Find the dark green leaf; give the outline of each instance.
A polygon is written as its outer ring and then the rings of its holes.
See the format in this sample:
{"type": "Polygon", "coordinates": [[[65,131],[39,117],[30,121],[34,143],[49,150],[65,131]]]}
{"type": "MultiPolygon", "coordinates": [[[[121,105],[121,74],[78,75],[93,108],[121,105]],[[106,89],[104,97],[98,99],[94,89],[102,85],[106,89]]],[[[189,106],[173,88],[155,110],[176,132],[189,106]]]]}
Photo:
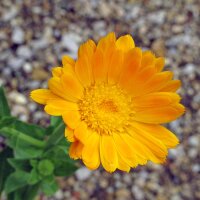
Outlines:
{"type": "Polygon", "coordinates": [[[29,160],[19,159],[14,158],[10,158],[9,160],[8,158],[8,161],[11,166],[17,170],[28,171],[29,171],[31,167],[29,163],[29,160]]]}
{"type": "Polygon", "coordinates": [[[10,174],[6,181],[5,186],[5,191],[7,194],[16,190],[23,187],[24,186],[28,183],[28,180],[30,176],[30,174],[26,172],[22,171],[19,171],[19,170],[15,172],[11,174],[10,174]]]}
{"type": "Polygon", "coordinates": [[[58,185],[53,176],[50,176],[46,178],[42,181],[41,186],[42,191],[48,196],[50,196],[54,194],[58,189],[58,185]]]}
{"type": "Polygon", "coordinates": [[[30,186],[27,186],[24,194],[23,197],[24,200],[34,200],[36,195],[37,195],[38,191],[40,187],[40,183],[35,184],[30,186]]]}
{"type": "Polygon", "coordinates": [[[7,148],[3,150],[0,154],[0,194],[4,187],[6,179],[13,170],[11,166],[9,164],[7,160],[10,157],[12,157],[12,151],[11,149],[7,147],[7,148]]]}
{"type": "Polygon", "coordinates": [[[0,120],[0,129],[4,127],[9,126],[15,122],[16,120],[16,118],[12,117],[2,117],[0,120]]]}
{"type": "Polygon", "coordinates": [[[0,117],[9,116],[10,116],[10,111],[7,100],[5,96],[5,95],[4,91],[2,87],[0,87],[0,117]]]}
{"type": "Polygon", "coordinates": [[[38,184],[27,186],[29,185],[27,185],[12,192],[7,195],[7,200],[34,200],[36,195],[37,195],[37,193],[39,189],[40,183],[36,183],[38,184]]]}
{"type": "Polygon", "coordinates": [[[46,159],[45,160],[41,160],[38,165],[38,171],[39,171],[41,175],[45,176],[50,175],[52,174],[54,169],[54,165],[50,160],[46,159]]]}
{"type": "Polygon", "coordinates": [[[69,160],[63,161],[61,162],[57,161],[57,164],[54,172],[55,176],[68,176],[73,174],[78,168],[75,161],[71,160],[67,159],[69,160]]]}

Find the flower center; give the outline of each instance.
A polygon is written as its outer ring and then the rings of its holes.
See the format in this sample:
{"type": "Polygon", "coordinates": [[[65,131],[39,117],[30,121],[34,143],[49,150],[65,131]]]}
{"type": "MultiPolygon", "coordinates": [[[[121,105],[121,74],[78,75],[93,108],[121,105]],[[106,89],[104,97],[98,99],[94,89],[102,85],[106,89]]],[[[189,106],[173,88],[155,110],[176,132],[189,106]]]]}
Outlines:
{"type": "Polygon", "coordinates": [[[96,84],[85,89],[84,97],[82,99],[79,103],[79,107],[82,121],[85,121],[88,127],[96,131],[101,134],[111,134],[114,132],[123,132],[126,125],[130,124],[129,123],[131,111],[131,103],[132,99],[131,96],[126,93],[116,85],[100,84],[96,84]]]}

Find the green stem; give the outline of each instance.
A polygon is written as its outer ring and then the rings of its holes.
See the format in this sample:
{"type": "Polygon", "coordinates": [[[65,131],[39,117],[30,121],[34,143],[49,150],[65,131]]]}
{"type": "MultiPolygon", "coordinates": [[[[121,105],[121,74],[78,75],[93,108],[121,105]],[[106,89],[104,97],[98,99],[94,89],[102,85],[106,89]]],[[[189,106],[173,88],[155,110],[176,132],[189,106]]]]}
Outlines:
{"type": "Polygon", "coordinates": [[[46,145],[45,142],[38,140],[32,137],[21,132],[14,129],[15,128],[4,127],[6,128],[2,128],[1,131],[2,132],[3,132],[5,137],[13,135],[19,137],[30,144],[31,144],[38,147],[42,148],[46,145]]]}
{"type": "Polygon", "coordinates": [[[46,150],[53,145],[55,146],[56,145],[63,139],[64,135],[64,129],[65,127],[64,123],[60,123],[54,130],[47,141],[47,143],[46,150]]]}

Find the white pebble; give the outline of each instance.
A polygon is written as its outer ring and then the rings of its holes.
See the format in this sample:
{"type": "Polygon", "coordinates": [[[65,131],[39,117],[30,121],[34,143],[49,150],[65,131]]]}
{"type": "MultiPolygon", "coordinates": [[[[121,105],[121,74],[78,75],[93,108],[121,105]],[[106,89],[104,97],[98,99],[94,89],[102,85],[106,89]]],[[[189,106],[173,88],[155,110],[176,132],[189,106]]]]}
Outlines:
{"type": "Polygon", "coordinates": [[[85,167],[81,167],[83,168],[79,168],[75,173],[76,176],[78,180],[85,180],[90,177],[91,173],[92,172],[85,167]]]}

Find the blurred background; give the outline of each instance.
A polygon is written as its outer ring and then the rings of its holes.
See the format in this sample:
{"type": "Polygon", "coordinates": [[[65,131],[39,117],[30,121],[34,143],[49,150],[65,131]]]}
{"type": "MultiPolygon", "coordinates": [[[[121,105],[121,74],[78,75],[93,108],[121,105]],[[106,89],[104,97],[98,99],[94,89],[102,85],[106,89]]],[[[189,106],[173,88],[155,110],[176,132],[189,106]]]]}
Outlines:
{"type": "MultiPolygon", "coordinates": [[[[64,179],[58,179],[61,189],[52,197],[46,197],[41,195],[41,199],[64,200],[85,200],[89,199],[96,200],[110,200],[114,199],[121,200],[196,200],[200,199],[200,71],[200,0],[170,0],[166,1],[160,0],[117,0],[113,1],[101,0],[0,0],[0,85],[4,85],[13,114],[22,120],[47,126],[50,117],[45,114],[42,107],[32,101],[29,97],[30,90],[47,87],[47,81],[51,74],[50,70],[54,66],[59,66],[64,53],[76,58],[78,46],[89,38],[96,40],[114,30],[117,36],[128,33],[132,35],[137,46],[146,47],[142,49],[151,49],[158,56],[166,56],[166,68],[173,71],[176,79],[182,79],[182,87],[179,91],[182,97],[182,101],[186,108],[185,116],[169,124],[169,129],[176,133],[181,142],[177,149],[170,150],[167,163],[163,166],[150,163],[146,166],[136,168],[129,173],[117,172],[110,174],[101,169],[94,171],[87,170],[84,166],[77,171],[74,176],[64,179]]],[[[0,137],[0,147],[4,147],[4,140],[0,137]]]]}

